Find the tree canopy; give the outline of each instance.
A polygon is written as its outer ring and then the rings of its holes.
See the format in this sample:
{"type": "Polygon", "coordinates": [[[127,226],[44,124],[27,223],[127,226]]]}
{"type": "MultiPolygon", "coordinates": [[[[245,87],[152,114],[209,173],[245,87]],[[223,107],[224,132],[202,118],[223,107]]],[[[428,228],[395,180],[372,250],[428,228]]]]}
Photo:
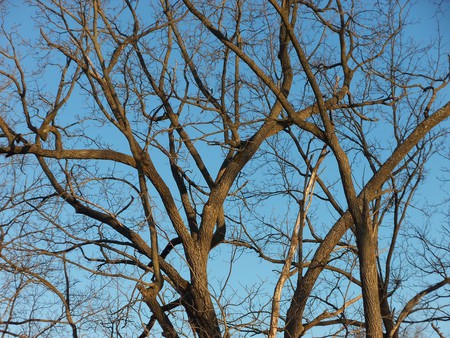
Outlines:
{"type": "MultiPolygon", "coordinates": [[[[444,337],[450,318],[450,244],[448,179],[448,137],[450,56],[440,28],[429,45],[418,40],[411,15],[417,5],[406,1],[316,1],[288,0],[248,1],[30,0],[23,4],[1,2],[0,61],[0,166],[2,175],[0,201],[0,333],[6,337],[106,336],[113,337],[175,337],[316,336],[419,337],[422,331],[444,337]]],[[[437,3],[435,18],[438,22],[445,3],[437,3]]]]}

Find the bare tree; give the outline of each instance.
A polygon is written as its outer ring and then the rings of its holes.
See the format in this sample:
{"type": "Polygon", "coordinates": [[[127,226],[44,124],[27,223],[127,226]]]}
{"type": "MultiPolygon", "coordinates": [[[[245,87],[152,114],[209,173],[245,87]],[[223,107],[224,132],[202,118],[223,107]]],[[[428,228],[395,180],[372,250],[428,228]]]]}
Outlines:
{"type": "Polygon", "coordinates": [[[443,93],[450,79],[447,60],[438,44],[437,50],[415,47],[405,31],[410,5],[388,0],[383,2],[237,1],[230,2],[196,1],[31,1],[22,8],[32,14],[34,28],[13,26],[5,9],[1,35],[0,65],[2,105],[0,114],[2,169],[7,180],[2,193],[0,272],[3,278],[0,329],[3,335],[48,336],[61,335],[77,337],[93,331],[112,336],[218,337],[259,333],[275,337],[279,331],[286,337],[300,337],[313,328],[330,327],[338,334],[350,335],[363,329],[367,337],[397,337],[410,318],[417,323],[435,323],[449,319],[441,302],[449,285],[448,263],[443,260],[446,244],[415,232],[416,240],[424,245],[423,260],[432,267],[397,260],[411,252],[405,244],[413,237],[403,232],[417,190],[422,185],[428,159],[445,136],[444,122],[450,114],[450,104],[443,93]],[[268,283],[252,284],[253,290],[233,281],[237,264],[251,252],[257,252],[268,272],[268,283]],[[424,285],[415,284],[412,292],[404,289],[403,266],[415,267],[424,285]],[[222,253],[230,256],[224,279],[218,282],[213,270],[224,261],[222,253]],[[275,201],[269,211],[267,201],[275,201]]]}

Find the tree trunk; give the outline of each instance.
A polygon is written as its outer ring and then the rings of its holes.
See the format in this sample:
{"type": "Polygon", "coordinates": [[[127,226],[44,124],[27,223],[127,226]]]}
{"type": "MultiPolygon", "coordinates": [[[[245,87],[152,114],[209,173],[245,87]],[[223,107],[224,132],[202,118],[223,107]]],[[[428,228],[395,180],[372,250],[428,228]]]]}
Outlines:
{"type": "Polygon", "coordinates": [[[207,264],[207,255],[199,254],[189,260],[191,269],[191,284],[189,292],[182,301],[187,312],[192,329],[197,334],[199,338],[216,338],[222,337],[217,317],[208,287],[207,264]]]}
{"type": "Polygon", "coordinates": [[[362,288],[364,311],[366,326],[366,337],[375,338],[383,338],[382,322],[378,284],[378,277],[376,261],[377,247],[377,231],[372,228],[370,220],[366,218],[366,221],[356,226],[356,231],[358,252],[360,268],[360,276],[362,288]]]}
{"type": "Polygon", "coordinates": [[[305,292],[302,281],[298,280],[292,301],[287,313],[286,318],[286,326],[284,334],[285,338],[295,338],[299,337],[303,334],[304,328],[302,322],[303,313],[309,293],[310,292],[305,292]]]}
{"type": "Polygon", "coordinates": [[[386,337],[395,338],[399,338],[398,331],[394,331],[394,317],[389,305],[387,294],[387,285],[386,288],[380,280],[379,283],[379,289],[380,305],[381,313],[386,334],[385,335],[386,337]]]}

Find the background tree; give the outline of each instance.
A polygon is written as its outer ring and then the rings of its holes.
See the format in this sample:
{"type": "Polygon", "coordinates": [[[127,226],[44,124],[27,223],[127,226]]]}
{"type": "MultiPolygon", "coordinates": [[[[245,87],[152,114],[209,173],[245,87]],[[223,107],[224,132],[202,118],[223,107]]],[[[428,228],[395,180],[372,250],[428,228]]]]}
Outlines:
{"type": "Polygon", "coordinates": [[[0,270],[3,277],[0,330],[5,335],[39,336],[101,334],[112,336],[220,337],[260,333],[271,336],[300,337],[313,328],[328,326],[333,333],[348,335],[364,331],[369,337],[397,337],[412,324],[436,324],[449,319],[446,298],[448,291],[448,242],[420,230],[420,222],[426,222],[426,212],[417,217],[415,195],[424,180],[428,161],[438,147],[445,146],[445,121],[450,113],[444,90],[450,78],[442,47],[418,48],[409,40],[406,17],[411,5],[390,1],[373,3],[289,1],[226,2],[54,1],[31,1],[19,8],[31,14],[34,26],[12,27],[7,9],[3,11],[1,77],[2,170],[6,178],[2,195],[0,270]],[[254,251],[260,256],[264,283],[236,280],[238,265],[252,257],[254,251]],[[418,249],[418,259],[411,259],[412,248],[418,249]]]}

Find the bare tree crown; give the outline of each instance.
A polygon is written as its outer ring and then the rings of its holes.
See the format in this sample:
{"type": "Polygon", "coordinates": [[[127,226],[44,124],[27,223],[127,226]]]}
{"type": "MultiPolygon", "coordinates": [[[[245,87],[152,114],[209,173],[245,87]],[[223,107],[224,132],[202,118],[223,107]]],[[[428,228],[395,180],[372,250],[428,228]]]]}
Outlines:
{"type": "Polygon", "coordinates": [[[437,168],[435,159],[450,160],[447,138],[450,105],[447,86],[450,78],[445,39],[439,36],[428,47],[416,43],[409,29],[416,4],[389,0],[377,1],[195,1],[121,1],[31,0],[14,8],[1,4],[0,53],[0,168],[2,175],[0,201],[0,335],[7,337],[103,336],[120,337],[222,337],[259,336],[297,338],[308,334],[353,337],[403,337],[433,332],[443,337],[450,318],[448,298],[450,279],[448,211],[448,171],[437,168]],[[425,179],[444,192],[423,200],[425,179]],[[31,16],[21,25],[13,25],[15,13],[22,10],[31,16]]]}

